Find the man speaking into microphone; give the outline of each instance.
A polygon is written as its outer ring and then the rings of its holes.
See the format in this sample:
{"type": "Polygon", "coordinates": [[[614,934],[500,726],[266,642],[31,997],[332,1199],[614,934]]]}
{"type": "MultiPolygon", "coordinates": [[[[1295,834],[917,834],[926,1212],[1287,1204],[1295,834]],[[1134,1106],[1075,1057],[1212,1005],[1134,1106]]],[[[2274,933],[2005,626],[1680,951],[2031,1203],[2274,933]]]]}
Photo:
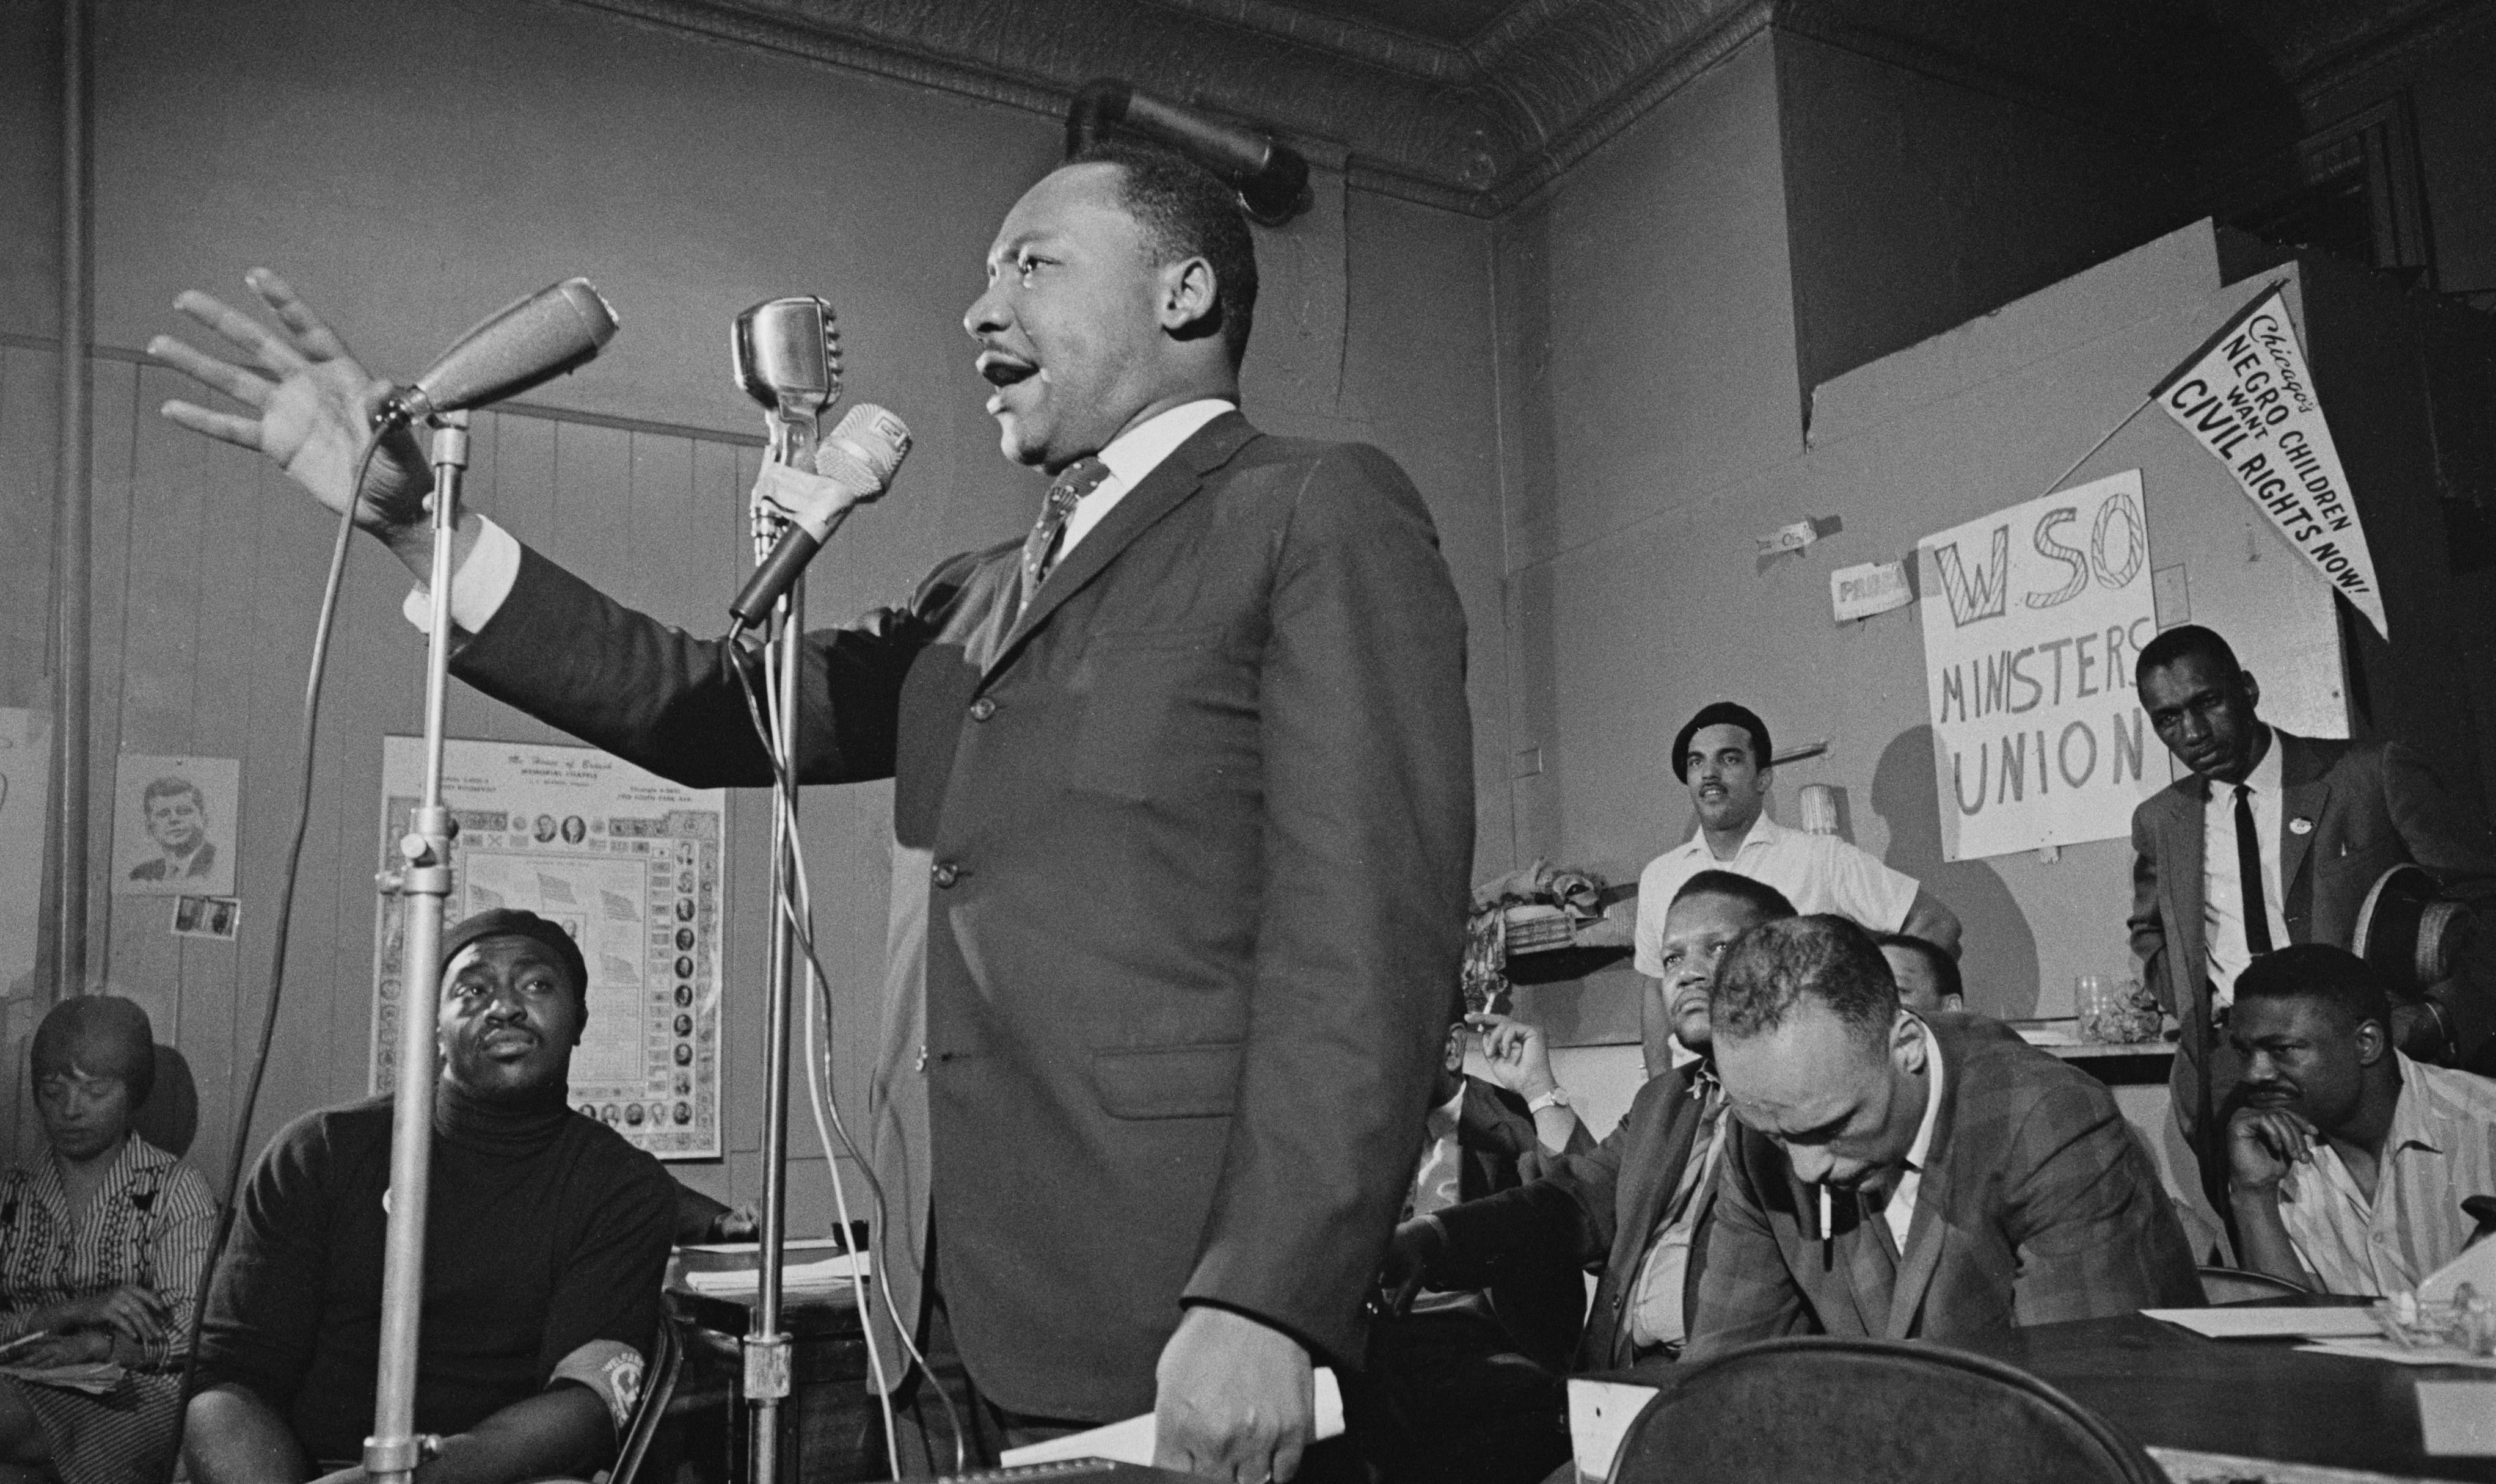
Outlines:
{"type": "MultiPolygon", "coordinates": [[[[1153,1409],[1162,1465],[1245,1481],[1292,1477],[1312,1427],[1311,1363],[1351,1365],[1362,1351],[1359,1307],[1409,1180],[1459,953],[1473,834],[1462,616],[1424,505],[1397,465],[1375,448],[1267,437],[1239,416],[1237,373],[1257,296],[1253,240],[1228,190],[1179,158],[1115,144],[1048,173],[1012,208],[986,257],[987,286],[964,315],[1006,454],[1053,479],[1029,538],[941,563],[906,603],[807,636],[799,777],[814,784],[894,778],[892,914],[872,1150],[895,1224],[880,1254],[904,1323],[949,1324],[990,1425],[1009,1441],[1153,1409]]],[[[770,775],[732,667],[757,659],[624,609],[474,514],[462,514],[452,612],[465,635],[454,668],[469,684],[637,763],[694,787],[765,786],[770,775]]],[[[344,510],[369,417],[388,390],[282,283],[254,275],[284,335],[198,294],[181,307],[242,348],[265,378],[160,339],[158,356],[249,406],[248,417],[169,403],[175,422],[264,452],[334,510],[344,510]]],[[[425,470],[411,439],[392,437],[360,490],[358,521],[421,568],[425,470]]]]}

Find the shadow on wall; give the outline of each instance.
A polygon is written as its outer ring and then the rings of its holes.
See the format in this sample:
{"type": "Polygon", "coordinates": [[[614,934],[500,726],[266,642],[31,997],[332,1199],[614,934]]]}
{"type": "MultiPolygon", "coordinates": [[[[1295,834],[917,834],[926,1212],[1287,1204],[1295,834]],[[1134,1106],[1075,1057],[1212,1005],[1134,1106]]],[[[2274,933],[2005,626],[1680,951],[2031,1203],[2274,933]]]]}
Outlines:
{"type": "Polygon", "coordinates": [[[2036,1014],[2041,977],[2035,935],[2021,909],[1998,874],[1981,860],[1944,861],[1929,725],[1904,730],[1888,745],[1875,768],[1871,805],[1888,827],[1888,865],[1914,878],[1956,913],[1964,927],[1961,971],[1969,991],[1970,1008],[2005,1018],[2024,1018],[2036,1014]]]}

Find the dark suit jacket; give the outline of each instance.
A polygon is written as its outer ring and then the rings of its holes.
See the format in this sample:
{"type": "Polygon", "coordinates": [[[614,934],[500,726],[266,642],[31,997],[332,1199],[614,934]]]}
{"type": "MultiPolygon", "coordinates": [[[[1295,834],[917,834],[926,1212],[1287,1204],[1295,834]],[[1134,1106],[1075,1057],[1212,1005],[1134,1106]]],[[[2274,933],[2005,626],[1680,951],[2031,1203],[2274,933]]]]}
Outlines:
{"type": "MultiPolygon", "coordinates": [[[[873,1155],[895,1228],[878,1252],[903,1316],[918,1314],[921,1254],[932,1219],[951,1324],[974,1377],[996,1404],[1043,1416],[1108,1420],[1151,1408],[1156,1360],[1187,1303],[1210,1302],[1275,1323],[1337,1365],[1362,1354],[1361,1299],[1406,1192],[1460,956],[1472,842],[1472,770],[1461,613],[1423,503],[1392,460],[1371,448],[1271,438],[1228,413],[1184,442],[1066,556],[1016,622],[1017,544],[950,559],[905,603],[806,640],[800,777],[821,784],[894,777],[891,916],[883,1045],[870,1102],[873,1155]]],[[[693,786],[763,785],[768,776],[725,649],[628,612],[531,552],[509,600],[457,661],[469,683],[628,759],[693,786]]]]}
{"type": "MultiPolygon", "coordinates": [[[[215,874],[216,848],[213,843],[203,842],[189,858],[180,879],[204,879],[215,874]]],[[[167,858],[160,856],[134,866],[127,875],[133,881],[167,881],[170,863],[167,858]]]]}
{"type": "MultiPolygon", "coordinates": [[[[1496,1282],[1513,1268],[1540,1263],[1554,1252],[1599,1275],[1598,1287],[1571,1368],[1580,1372],[1614,1369],[1632,1362],[1627,1309],[1639,1263],[1693,1154],[1700,1108],[1682,1072],[1673,1070],[1647,1081],[1619,1124],[1593,1151],[1539,1159],[1541,1175],[1514,1190],[1439,1214],[1449,1238],[1448,1252],[1431,1269],[1434,1280],[1457,1283],[1496,1282]]],[[[1711,1188],[1696,1192],[1701,1204],[1685,1278],[1685,1319],[1696,1317],[1688,1304],[1707,1261],[1711,1188]]]]}
{"type": "MultiPolygon", "coordinates": [[[[2425,761],[2406,746],[2301,738],[2273,727],[2282,761],[2282,833],[2275,843],[2284,894],[2284,912],[2292,941],[2350,946],[2363,897],[2383,872],[2402,862],[2416,862],[2459,894],[2480,899],[2496,893],[2496,845],[2471,816],[2453,808],[2425,761]],[[2311,822],[2307,832],[2292,828],[2299,819],[2311,822]]],[[[2199,1096],[2191,1080],[2210,1065],[2210,1022],[2203,930],[2203,811],[2210,785],[2191,775],[2138,804],[2134,817],[2135,902],[2128,924],[2150,989],[2182,1023],[2182,1059],[2177,1068],[2178,1111],[2189,1134],[2198,1127],[2199,1096]]],[[[2438,995],[2464,1053],[2496,1030],[2495,1009],[2474,995],[2438,995]]]]}
{"type": "MultiPolygon", "coordinates": [[[[1548,1250],[1500,1266],[1480,1283],[1457,1285],[1482,1288],[1493,1314],[1518,1350],[1555,1371],[1564,1368],[1577,1340],[1586,1302],[1577,1262],[1566,1252],[1548,1250]]],[[[1521,1098],[1494,1084],[1468,1075],[1456,1131],[1461,1153],[1457,1209],[1517,1187],[1555,1157],[1542,1148],[1533,1117],[1521,1098]]],[[[1581,1126],[1573,1136],[1572,1151],[1592,1152],[1597,1146],[1581,1126]]]]}
{"type": "Polygon", "coordinates": [[[1825,1250],[1818,1215],[1818,1188],[1798,1182],[1775,1142],[1746,1128],[1737,1130],[1725,1162],[1689,1354],[1715,1353],[1738,1345],[1797,1332],[1960,1343],[2038,1323],[2120,1314],[2144,1306],[2192,1306],[2202,1302],[2192,1255],[2148,1155],[2124,1123],[2106,1085],[2026,1043],[2001,1023],[1955,1012],[1924,1016],[1944,1058],[1943,1097],[1904,1253],[1895,1255],[1885,1221],[1857,1197],[1836,1196],[1833,1242],[1825,1250]]]}

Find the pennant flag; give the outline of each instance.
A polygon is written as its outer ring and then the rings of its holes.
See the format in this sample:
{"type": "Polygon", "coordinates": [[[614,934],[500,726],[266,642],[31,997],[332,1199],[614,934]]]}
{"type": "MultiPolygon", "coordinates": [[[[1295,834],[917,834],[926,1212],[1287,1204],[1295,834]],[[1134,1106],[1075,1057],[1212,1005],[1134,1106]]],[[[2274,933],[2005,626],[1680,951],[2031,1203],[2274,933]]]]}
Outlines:
{"type": "Polygon", "coordinates": [[[2157,388],[2152,397],[2190,435],[2226,467],[2237,485],[2302,555],[2387,638],[2387,627],[2375,563],[2280,287],[2276,283],[2231,321],[2157,388]]]}

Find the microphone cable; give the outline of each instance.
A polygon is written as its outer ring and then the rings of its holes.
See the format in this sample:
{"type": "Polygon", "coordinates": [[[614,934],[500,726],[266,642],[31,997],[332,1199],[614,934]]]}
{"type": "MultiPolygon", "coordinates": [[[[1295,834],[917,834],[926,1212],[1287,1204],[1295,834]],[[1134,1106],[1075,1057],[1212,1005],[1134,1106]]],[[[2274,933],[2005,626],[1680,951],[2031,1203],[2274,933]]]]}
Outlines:
{"type": "Polygon", "coordinates": [[[178,1475],[182,1457],[181,1438],[187,1428],[187,1408],[193,1393],[206,1310],[216,1269],[237,1217],[250,1127],[261,1093],[278,1021],[284,974],[315,777],[315,747],[326,670],[353,532],[356,503],[388,427],[377,427],[369,434],[360,452],[346,506],[339,518],[315,626],[300,715],[296,800],[276,913],[265,1006],[244,1096],[234,1113],[225,1187],[218,1222],[191,1295],[190,1336],[177,1391],[176,1445],[168,1464],[167,1484],[178,1475]]]}
{"type": "MultiPolygon", "coordinates": [[[[867,1181],[875,1221],[871,1231],[890,1237],[889,1206],[879,1176],[851,1134],[833,1098],[818,1091],[817,1076],[829,1086],[828,1045],[819,1063],[813,1044],[815,1004],[820,997],[826,1026],[830,1022],[829,979],[812,937],[810,888],[794,805],[797,787],[790,760],[781,757],[775,740],[784,698],[766,663],[764,696],[759,698],[744,661],[751,653],[733,640],[740,626],[726,642],[731,650],[730,665],[741,690],[749,719],[773,773],[773,804],[789,844],[795,893],[779,895],[774,912],[786,918],[811,971],[807,1019],[808,1092],[846,1244],[851,1222],[834,1141],[825,1136],[826,1124],[867,1181]]],[[[886,1427],[888,1458],[895,1478],[901,1477],[891,1390],[886,1382],[867,1301],[867,1283],[883,1295],[898,1343],[939,1399],[952,1430],[956,1473],[968,1470],[967,1435],[955,1404],[915,1343],[890,1299],[879,1260],[871,1257],[871,1277],[860,1281],[853,1261],[851,1283],[859,1296],[862,1324],[886,1427]]],[[[903,1241],[888,1241],[886,1247],[901,1249],[924,1290],[925,1272],[905,1233],[903,1241]]]]}

